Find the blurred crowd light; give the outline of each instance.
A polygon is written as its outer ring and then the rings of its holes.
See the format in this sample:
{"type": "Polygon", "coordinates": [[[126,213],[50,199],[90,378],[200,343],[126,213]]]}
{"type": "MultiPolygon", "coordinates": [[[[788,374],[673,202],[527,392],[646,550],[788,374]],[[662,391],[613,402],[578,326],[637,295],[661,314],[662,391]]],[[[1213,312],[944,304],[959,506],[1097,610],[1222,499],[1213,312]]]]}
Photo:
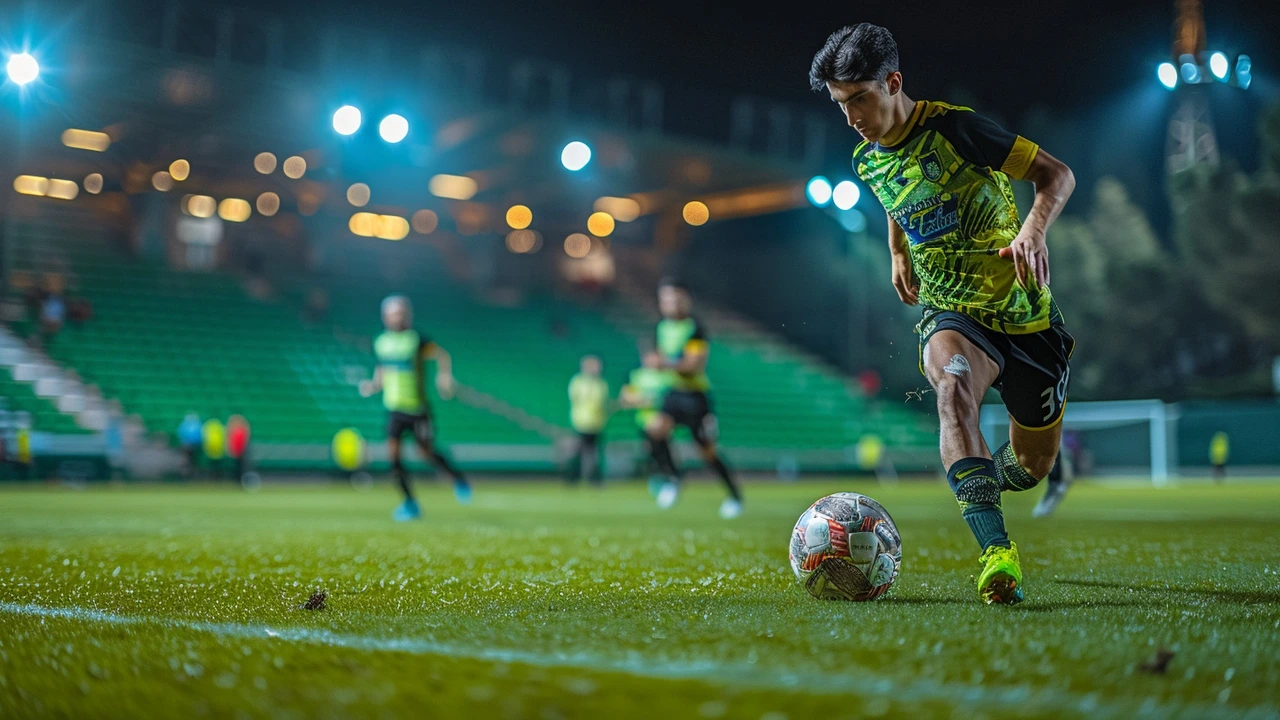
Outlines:
{"type": "Polygon", "coordinates": [[[84,189],[91,194],[99,194],[103,188],[103,176],[98,173],[92,173],[87,175],[83,182],[84,189]]]}
{"type": "Polygon", "coordinates": [[[170,164],[168,171],[171,177],[176,181],[184,181],[189,177],[190,169],[190,165],[188,161],[184,159],[179,159],[170,164]]]}
{"type": "Polygon", "coordinates": [[[580,233],[573,233],[566,237],[564,244],[564,250],[567,255],[572,258],[578,259],[586,257],[591,248],[591,239],[587,235],[580,233]]]}
{"type": "Polygon", "coordinates": [[[255,203],[258,213],[264,216],[269,217],[273,216],[279,211],[280,205],[280,198],[276,193],[268,191],[259,195],[255,203]]]}
{"type": "Polygon", "coordinates": [[[218,215],[224,220],[237,223],[247,221],[251,214],[251,207],[247,200],[236,198],[224,198],[218,205],[218,215]]]}
{"type": "Polygon", "coordinates": [[[614,231],[615,227],[614,218],[606,212],[595,212],[588,217],[587,224],[588,231],[593,235],[597,237],[606,237],[614,231]]]}
{"type": "Polygon", "coordinates": [[[61,136],[61,140],[64,146],[71,148],[100,152],[106,151],[111,143],[110,137],[106,133],[100,132],[71,128],[64,131],[61,136]]]}
{"type": "Polygon", "coordinates": [[[379,125],[379,133],[383,140],[393,144],[401,142],[408,134],[409,128],[407,119],[398,114],[390,114],[383,118],[379,125]]]}
{"type": "Polygon", "coordinates": [[[283,166],[283,172],[285,176],[291,179],[300,179],[306,173],[307,165],[306,160],[300,156],[291,156],[284,161],[283,166]]]}
{"type": "Polygon", "coordinates": [[[509,227],[515,230],[523,230],[529,227],[533,219],[533,215],[531,209],[524,205],[517,204],[509,208],[506,213],[506,221],[509,227]]]}
{"type": "Polygon", "coordinates": [[[349,203],[356,207],[364,207],[370,201],[371,193],[369,186],[363,183],[354,183],[347,189],[346,196],[349,203]]]}
{"type": "Polygon", "coordinates": [[[257,171],[262,174],[271,174],[277,168],[277,159],[275,155],[269,152],[260,152],[254,159],[254,166],[257,171]]]}
{"type": "Polygon", "coordinates": [[[478,186],[475,180],[470,177],[444,174],[437,174],[430,179],[428,187],[430,193],[438,197],[457,200],[470,200],[478,191],[478,186]]]}
{"type": "Polygon", "coordinates": [[[569,170],[575,172],[581,170],[589,163],[592,156],[591,148],[586,144],[580,141],[574,141],[565,145],[561,154],[561,160],[564,167],[569,170]]]}
{"type": "Polygon", "coordinates": [[[434,211],[427,209],[422,209],[415,212],[412,217],[412,227],[415,232],[425,235],[429,235],[437,229],[438,225],[438,216],[434,211]]]}
{"type": "Polygon", "coordinates": [[[593,210],[607,213],[616,220],[622,222],[632,222],[641,215],[641,206],[637,201],[631,198],[626,198],[605,196],[597,199],[593,205],[593,210]]]}
{"type": "Polygon", "coordinates": [[[682,214],[683,218],[689,225],[696,226],[701,226],[708,222],[710,218],[710,214],[707,205],[700,201],[690,201],[683,207],[682,214]]]}
{"type": "Polygon", "coordinates": [[[362,120],[362,115],[359,109],[350,105],[344,105],[335,112],[333,116],[332,122],[334,130],[340,134],[346,136],[352,135],[359,130],[362,120]]]}

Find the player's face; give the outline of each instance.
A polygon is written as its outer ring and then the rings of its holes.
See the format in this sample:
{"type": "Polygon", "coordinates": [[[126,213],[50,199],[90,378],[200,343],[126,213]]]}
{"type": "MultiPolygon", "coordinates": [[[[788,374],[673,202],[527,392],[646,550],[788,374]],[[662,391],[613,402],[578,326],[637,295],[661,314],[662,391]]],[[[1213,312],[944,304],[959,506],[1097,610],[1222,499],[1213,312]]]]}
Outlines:
{"type": "Polygon", "coordinates": [[[895,71],[884,81],[867,81],[854,83],[828,82],[827,86],[832,100],[840,106],[849,126],[854,128],[866,141],[877,142],[889,132],[893,125],[894,99],[901,88],[901,74],[895,71]]]}
{"type": "Polygon", "coordinates": [[[601,361],[597,358],[589,357],[583,359],[581,363],[581,370],[584,374],[592,376],[599,376],[602,371],[602,366],[601,361]]]}
{"type": "Polygon", "coordinates": [[[662,363],[662,356],[655,351],[649,351],[644,354],[642,360],[642,364],[645,368],[654,369],[660,368],[662,363]]]}
{"type": "Polygon", "coordinates": [[[411,314],[408,308],[402,304],[392,304],[383,314],[384,325],[390,330],[397,331],[406,329],[409,325],[411,318],[411,314]]]}
{"type": "Polygon", "coordinates": [[[678,287],[664,286],[659,289],[658,297],[660,313],[666,318],[679,319],[689,316],[691,303],[688,293],[678,287]]]}

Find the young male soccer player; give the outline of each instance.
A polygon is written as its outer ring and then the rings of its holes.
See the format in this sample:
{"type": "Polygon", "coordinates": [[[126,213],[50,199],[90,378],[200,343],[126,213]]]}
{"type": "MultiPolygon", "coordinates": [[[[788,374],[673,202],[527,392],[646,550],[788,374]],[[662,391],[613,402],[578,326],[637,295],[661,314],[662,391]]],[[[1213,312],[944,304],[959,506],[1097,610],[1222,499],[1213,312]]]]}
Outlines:
{"type": "Polygon", "coordinates": [[[390,413],[387,432],[388,450],[393,470],[404,497],[403,503],[392,514],[397,521],[413,520],[421,516],[421,511],[412,491],[408,473],[402,462],[401,437],[407,431],[411,432],[424,457],[453,477],[455,494],[459,502],[466,503],[470,501],[471,490],[467,479],[434,448],[434,425],[425,391],[425,360],[435,360],[437,364],[436,387],[441,396],[447,398],[452,395],[454,382],[450,354],[441,347],[412,329],[412,305],[405,296],[390,296],[383,301],[381,310],[385,331],[375,339],[374,348],[378,363],[373,379],[360,382],[360,393],[367,397],[381,390],[385,406],[390,413]]]}
{"type": "Polygon", "coordinates": [[[709,355],[709,347],[705,330],[692,315],[692,299],[688,290],[677,281],[666,279],[659,284],[658,295],[661,318],[656,331],[657,348],[663,359],[663,367],[671,372],[671,387],[663,400],[660,410],[646,426],[654,460],[668,479],[656,498],[662,509],[670,508],[678,499],[681,473],[671,454],[670,438],[677,424],[690,428],[704,462],[720,476],[730,495],[720,506],[721,518],[734,518],[742,513],[742,496],[730,470],[717,452],[718,424],[714,414],[706,368],[709,355]]]}
{"type": "Polygon", "coordinates": [[[904,91],[896,43],[887,29],[865,23],[835,31],[813,59],[809,78],[813,89],[827,91],[863,140],[852,154],[855,173],[871,188],[888,213],[893,285],[903,303],[922,305],[920,366],[936,393],[941,427],[941,457],[963,516],[981,546],[978,594],[987,603],[1016,603],[1024,597],[1017,547],[1007,537],[1000,502],[1001,490],[1028,490],[1049,474],[1058,452],[1063,408],[1069,377],[1068,362],[1074,345],[1048,289],[1050,274],[1044,235],[1065,204],[1075,185],[1071,170],[1030,141],[967,109],[937,102],[910,100],[904,91]],[[998,389],[1012,420],[1009,441],[991,455],[979,430],[979,405],[989,386],[998,389]],[[1025,223],[1020,222],[1009,179],[1033,181],[1037,195],[1025,223]]]}
{"type": "Polygon", "coordinates": [[[601,437],[609,416],[609,384],[601,377],[602,363],[598,356],[588,355],[580,360],[580,372],[571,379],[568,389],[572,426],[579,436],[578,453],[578,474],[569,479],[575,483],[580,477],[598,484],[602,484],[602,474],[599,463],[602,450],[601,437]]]}

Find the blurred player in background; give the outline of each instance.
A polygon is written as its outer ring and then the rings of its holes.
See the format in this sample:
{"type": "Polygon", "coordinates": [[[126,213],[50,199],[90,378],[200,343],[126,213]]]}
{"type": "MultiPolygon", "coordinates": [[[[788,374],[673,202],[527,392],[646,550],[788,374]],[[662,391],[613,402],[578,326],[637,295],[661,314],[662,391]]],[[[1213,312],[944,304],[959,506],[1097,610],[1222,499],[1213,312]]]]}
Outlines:
{"type": "Polygon", "coordinates": [[[968,109],[937,102],[913,101],[905,94],[896,42],[886,28],[864,23],[835,31],[814,58],[809,75],[812,89],[827,92],[863,140],[853,152],[854,171],[871,189],[888,213],[893,285],[904,304],[922,304],[920,368],[935,389],[941,425],[941,454],[949,483],[982,550],[978,590],[985,602],[1013,604],[1023,599],[1022,574],[1016,547],[1006,533],[1000,492],[1028,490],[1049,474],[1059,451],[1070,358],[1074,345],[1049,290],[1050,277],[1045,234],[1064,206],[1076,183],[1069,168],[1033,143],[968,109]],[[978,428],[981,400],[989,387],[998,389],[1011,418],[1010,441],[991,455],[978,428]],[[1009,179],[1025,179],[1035,184],[1036,197],[1025,222],[1020,221],[1009,179]]]}
{"type": "Polygon", "coordinates": [[[603,449],[603,431],[609,417],[609,403],[610,397],[608,383],[601,377],[602,369],[601,360],[592,354],[582,358],[580,362],[580,372],[571,379],[568,390],[571,408],[571,423],[579,439],[577,451],[577,472],[570,475],[571,482],[577,482],[580,478],[598,484],[603,483],[603,474],[600,459],[603,449]]]}
{"type": "Polygon", "coordinates": [[[378,363],[373,379],[360,382],[360,393],[367,397],[381,391],[389,416],[387,434],[389,459],[404,499],[392,516],[398,521],[414,520],[422,514],[412,490],[408,472],[403,463],[401,438],[407,432],[411,433],[424,458],[451,475],[457,500],[464,504],[470,501],[471,489],[464,475],[434,448],[435,427],[426,396],[426,360],[433,360],[437,363],[436,387],[442,398],[452,397],[454,382],[451,359],[448,352],[412,328],[412,305],[405,296],[390,296],[383,301],[381,310],[385,331],[375,339],[374,348],[378,363]]]}
{"type": "MultiPolygon", "coordinates": [[[[621,407],[636,410],[635,417],[643,442],[645,460],[641,465],[652,465],[652,444],[646,429],[656,416],[671,382],[671,372],[663,368],[663,356],[653,349],[643,352],[641,360],[642,366],[630,372],[628,384],[623,387],[620,396],[621,407]]],[[[661,490],[661,486],[654,488],[651,480],[651,490],[656,494],[661,490]]]]}
{"type": "Polygon", "coordinates": [[[1069,458],[1069,454],[1060,450],[1052,468],[1047,476],[1045,493],[1032,512],[1034,517],[1045,517],[1053,513],[1061,502],[1070,488],[1074,478],[1074,471],[1069,458]]]}
{"type": "Polygon", "coordinates": [[[699,448],[702,459],[721,478],[730,496],[723,501],[719,511],[722,518],[735,518],[742,512],[742,495],[732,473],[717,451],[718,425],[710,394],[711,386],[706,371],[709,354],[709,345],[705,329],[692,315],[692,299],[688,289],[673,279],[663,279],[658,290],[659,308],[662,316],[656,331],[657,348],[665,369],[669,370],[671,386],[663,400],[659,411],[646,426],[654,460],[668,479],[656,498],[660,508],[670,508],[678,499],[682,475],[671,454],[670,439],[677,424],[689,428],[699,448]]]}

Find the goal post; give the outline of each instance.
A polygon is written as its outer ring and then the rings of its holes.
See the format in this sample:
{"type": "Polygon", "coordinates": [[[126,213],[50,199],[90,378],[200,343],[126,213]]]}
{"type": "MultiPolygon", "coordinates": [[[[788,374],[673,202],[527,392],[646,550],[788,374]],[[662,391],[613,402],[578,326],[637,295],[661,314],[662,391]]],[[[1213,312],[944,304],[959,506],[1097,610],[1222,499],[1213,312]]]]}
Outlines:
{"type": "MultiPolygon", "coordinates": [[[[1123,400],[1123,401],[1068,402],[1063,418],[1064,449],[1090,459],[1089,464],[1100,474],[1119,474],[1136,471],[1149,474],[1154,486],[1165,486],[1172,475],[1177,475],[1177,407],[1158,400],[1123,400]]],[[[983,434],[991,448],[996,448],[1007,440],[1010,421],[1004,405],[989,404],[982,407],[980,423],[983,434]]]]}

